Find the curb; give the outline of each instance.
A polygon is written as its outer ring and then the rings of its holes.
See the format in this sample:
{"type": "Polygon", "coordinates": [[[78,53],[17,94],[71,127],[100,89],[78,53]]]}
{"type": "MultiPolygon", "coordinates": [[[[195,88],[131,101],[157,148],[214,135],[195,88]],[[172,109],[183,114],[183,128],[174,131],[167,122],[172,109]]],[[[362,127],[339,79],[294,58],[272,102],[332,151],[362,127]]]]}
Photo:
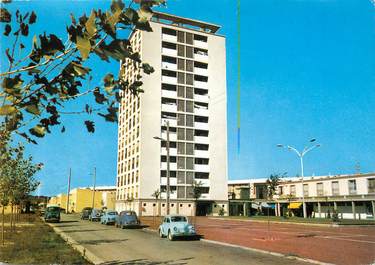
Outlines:
{"type": "Polygon", "coordinates": [[[92,252],[84,247],[65,233],[59,228],[49,223],[45,223],[47,224],[51,227],[52,227],[55,232],[59,235],[60,235],[62,239],[66,241],[71,247],[81,253],[84,258],[90,262],[96,265],[99,264],[103,264],[105,261],[101,259],[92,252]]]}
{"type": "Polygon", "coordinates": [[[297,256],[293,256],[275,252],[263,250],[247,247],[242,246],[213,240],[204,239],[200,239],[200,241],[212,244],[215,244],[229,247],[238,248],[259,253],[271,255],[279,257],[283,257],[288,259],[295,260],[312,263],[312,264],[325,265],[335,265],[331,263],[322,262],[315,260],[306,258],[302,258],[297,256]]]}
{"type": "MultiPolygon", "coordinates": [[[[311,259],[298,257],[275,252],[258,249],[254,248],[246,247],[239,245],[232,244],[213,240],[205,239],[201,238],[200,241],[202,242],[219,245],[236,248],[238,248],[249,251],[276,256],[278,257],[282,257],[294,260],[297,260],[314,264],[323,265],[335,265],[332,263],[328,263],[315,260],[311,259]]],[[[143,228],[144,231],[155,233],[158,231],[156,230],[147,228],[143,228]]]]}

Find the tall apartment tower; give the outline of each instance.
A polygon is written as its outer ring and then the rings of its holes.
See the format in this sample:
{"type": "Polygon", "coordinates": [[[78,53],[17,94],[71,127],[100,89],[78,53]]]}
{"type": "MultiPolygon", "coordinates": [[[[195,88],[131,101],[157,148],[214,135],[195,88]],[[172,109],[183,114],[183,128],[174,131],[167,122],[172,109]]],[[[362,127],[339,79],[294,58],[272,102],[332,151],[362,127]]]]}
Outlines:
{"type": "MultiPolygon", "coordinates": [[[[227,175],[227,131],[226,108],[226,72],[225,37],[216,34],[220,27],[216,25],[163,13],[154,12],[151,22],[152,32],[136,31],[129,38],[134,50],[139,52],[141,59],[154,67],[155,73],[142,76],[144,94],[143,92],[139,96],[126,92],[120,105],[118,137],[118,151],[116,211],[133,209],[140,215],[164,215],[166,211],[167,158],[166,153],[166,122],[169,121],[170,139],[170,212],[188,215],[216,215],[223,212],[228,214],[227,175]],[[194,181],[202,183],[202,195],[195,205],[192,185],[194,181]],[[157,199],[152,195],[157,190],[161,191],[161,196],[157,199]],[[155,136],[165,140],[156,140],[155,136]]],[[[132,63],[126,60],[121,66],[121,76],[132,83],[143,72],[132,63]]]]}

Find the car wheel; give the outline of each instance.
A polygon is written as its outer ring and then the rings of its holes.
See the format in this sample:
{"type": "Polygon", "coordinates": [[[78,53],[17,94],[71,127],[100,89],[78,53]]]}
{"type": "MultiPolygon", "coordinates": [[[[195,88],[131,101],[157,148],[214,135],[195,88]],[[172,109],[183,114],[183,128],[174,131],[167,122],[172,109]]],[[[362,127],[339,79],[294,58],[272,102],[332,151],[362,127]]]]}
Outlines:
{"type": "Polygon", "coordinates": [[[168,238],[171,242],[172,240],[173,242],[174,238],[170,230],[168,233],[168,238]]]}
{"type": "Polygon", "coordinates": [[[164,236],[161,229],[159,229],[159,236],[160,238],[164,238],[164,236]]]}

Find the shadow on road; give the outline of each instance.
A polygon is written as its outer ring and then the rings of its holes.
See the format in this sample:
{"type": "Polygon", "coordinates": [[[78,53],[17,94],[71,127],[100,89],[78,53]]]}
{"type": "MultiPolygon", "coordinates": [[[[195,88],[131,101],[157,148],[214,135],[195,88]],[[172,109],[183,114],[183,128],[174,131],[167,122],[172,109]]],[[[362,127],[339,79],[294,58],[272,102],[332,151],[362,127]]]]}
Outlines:
{"type": "Polygon", "coordinates": [[[103,239],[101,240],[86,240],[80,241],[77,243],[81,244],[92,245],[106,244],[115,243],[119,243],[127,241],[129,239],[103,239]]]}
{"type": "Polygon", "coordinates": [[[190,236],[182,237],[177,237],[172,240],[176,241],[200,241],[198,240],[203,239],[203,235],[198,235],[194,236],[190,236]]]}
{"type": "Polygon", "coordinates": [[[65,225],[61,225],[58,223],[54,226],[59,227],[78,227],[76,225],[70,224],[65,225]]]}
{"type": "Polygon", "coordinates": [[[190,258],[184,258],[176,260],[157,261],[153,261],[144,259],[139,259],[124,261],[111,261],[103,263],[101,264],[106,265],[182,265],[187,264],[187,261],[193,259],[193,257],[188,257],[190,258]]]}
{"type": "Polygon", "coordinates": [[[64,220],[59,223],[74,223],[79,221],[76,220],[64,220]]]}

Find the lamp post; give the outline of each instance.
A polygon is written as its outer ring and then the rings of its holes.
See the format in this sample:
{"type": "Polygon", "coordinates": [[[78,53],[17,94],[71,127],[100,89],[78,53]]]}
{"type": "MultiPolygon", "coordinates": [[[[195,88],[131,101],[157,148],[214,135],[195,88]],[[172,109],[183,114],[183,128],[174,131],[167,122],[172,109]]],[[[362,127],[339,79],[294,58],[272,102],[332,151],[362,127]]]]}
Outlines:
{"type": "Polygon", "coordinates": [[[96,208],[95,207],[95,196],[96,180],[96,167],[94,167],[93,180],[93,187],[92,202],[92,209],[96,208]]]}
{"type": "Polygon", "coordinates": [[[169,128],[169,121],[166,121],[165,124],[167,128],[166,135],[166,139],[161,138],[156,136],[152,138],[159,140],[167,142],[166,143],[167,161],[167,170],[166,175],[167,179],[166,198],[166,207],[167,205],[166,212],[168,216],[170,212],[170,149],[169,128]]]}
{"type": "MultiPolygon", "coordinates": [[[[309,147],[305,147],[302,151],[298,151],[295,147],[289,146],[290,145],[285,146],[281,144],[278,144],[277,147],[283,148],[287,148],[288,150],[293,151],[297,154],[300,159],[301,173],[302,193],[303,214],[304,219],[305,218],[307,217],[305,200],[304,189],[304,171],[303,158],[307,153],[316,148],[322,146],[319,144],[315,144],[309,147]]],[[[316,139],[312,139],[308,142],[312,143],[316,141],[316,139]]]]}

